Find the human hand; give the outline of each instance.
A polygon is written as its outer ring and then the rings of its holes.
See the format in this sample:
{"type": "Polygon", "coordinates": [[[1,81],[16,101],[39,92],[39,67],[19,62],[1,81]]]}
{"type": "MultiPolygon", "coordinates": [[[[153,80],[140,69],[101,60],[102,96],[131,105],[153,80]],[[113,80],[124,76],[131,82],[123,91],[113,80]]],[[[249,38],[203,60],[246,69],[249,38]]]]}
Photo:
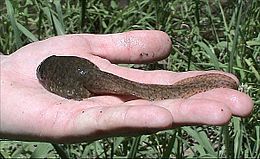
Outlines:
{"type": "MultiPolygon", "coordinates": [[[[42,60],[51,55],[71,55],[83,57],[88,59],[95,63],[100,69],[138,82],[161,84],[171,84],[182,79],[200,74],[207,73],[200,71],[180,73],[175,73],[167,71],[144,71],[121,67],[110,63],[140,63],[149,62],[165,58],[170,53],[171,47],[171,42],[169,38],[165,33],[158,31],[131,31],[126,33],[106,35],[99,35],[83,34],[59,36],[50,38],[39,42],[32,43],[18,50],[11,55],[7,56],[1,55],[1,125],[0,136],[11,139],[47,141],[68,143],[99,139],[104,137],[151,133],[158,131],[185,125],[222,125],[227,123],[230,119],[232,115],[244,117],[251,113],[253,104],[249,96],[235,90],[220,88],[195,95],[187,99],[171,99],[159,101],[150,101],[139,99],[129,101],[121,97],[106,95],[93,97],[79,101],[65,99],[49,92],[41,86],[36,77],[36,69],[42,60]]],[[[233,75],[227,74],[228,75],[237,80],[233,75]]]]}

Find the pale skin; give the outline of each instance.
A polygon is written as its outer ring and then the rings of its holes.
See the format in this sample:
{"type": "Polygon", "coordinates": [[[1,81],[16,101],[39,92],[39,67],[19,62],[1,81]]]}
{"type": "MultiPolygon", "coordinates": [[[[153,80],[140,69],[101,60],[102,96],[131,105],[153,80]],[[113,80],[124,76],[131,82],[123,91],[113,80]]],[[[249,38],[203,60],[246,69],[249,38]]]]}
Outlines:
{"type": "MultiPolygon", "coordinates": [[[[241,92],[235,90],[220,88],[195,95],[187,99],[171,99],[159,101],[150,101],[138,99],[131,100],[121,97],[108,95],[91,97],[82,101],[77,101],[65,99],[49,92],[40,85],[36,77],[36,69],[42,60],[51,55],[71,55],[83,57],[90,60],[103,70],[131,80],[144,83],[165,84],[171,84],[185,78],[201,74],[208,73],[204,71],[177,73],[166,71],[145,71],[122,67],[114,65],[118,63],[145,63],[162,59],[168,56],[171,50],[171,41],[166,33],[158,31],[133,31],[124,33],[105,35],[93,35],[89,34],[58,36],[38,42],[32,43],[23,47],[10,55],[1,55],[1,123],[0,137],[10,139],[36,141],[46,141],[62,143],[73,143],[93,140],[111,136],[118,136],[146,134],[187,125],[223,125],[228,123],[232,116],[246,117],[252,112],[253,104],[249,96],[241,92]]],[[[236,77],[230,74],[226,74],[228,75],[238,81],[236,77]]]]}

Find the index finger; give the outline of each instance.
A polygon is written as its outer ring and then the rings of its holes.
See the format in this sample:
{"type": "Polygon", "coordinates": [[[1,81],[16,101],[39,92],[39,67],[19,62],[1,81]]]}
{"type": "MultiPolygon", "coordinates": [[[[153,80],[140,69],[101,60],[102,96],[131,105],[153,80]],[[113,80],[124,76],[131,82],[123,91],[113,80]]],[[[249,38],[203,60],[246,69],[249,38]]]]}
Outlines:
{"type": "Polygon", "coordinates": [[[116,63],[124,62],[125,63],[139,63],[155,61],[160,60],[168,56],[171,50],[171,41],[168,35],[162,31],[150,30],[142,30],[144,31],[138,30],[140,31],[133,31],[122,33],[116,34],[112,34],[107,37],[108,41],[104,38],[102,43],[97,42],[93,41],[92,45],[98,44],[96,45],[102,44],[102,46],[98,46],[93,49],[100,48],[99,52],[92,51],[97,55],[116,63]]]}
{"type": "Polygon", "coordinates": [[[171,50],[171,41],[168,35],[162,31],[152,30],[139,30],[135,31],[131,31],[122,33],[98,35],[90,34],[75,34],[60,36],[53,37],[42,41],[40,46],[44,46],[44,52],[50,52],[61,55],[78,55],[83,57],[89,54],[95,55],[109,60],[114,63],[141,63],[154,61],[162,59],[168,56],[171,50]]]}

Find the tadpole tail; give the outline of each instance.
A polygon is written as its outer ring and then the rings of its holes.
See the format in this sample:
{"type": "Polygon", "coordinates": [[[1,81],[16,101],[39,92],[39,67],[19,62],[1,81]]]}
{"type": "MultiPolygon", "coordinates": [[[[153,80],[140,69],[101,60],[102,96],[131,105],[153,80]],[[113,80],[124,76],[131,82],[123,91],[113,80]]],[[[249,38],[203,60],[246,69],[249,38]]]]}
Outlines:
{"type": "Polygon", "coordinates": [[[95,73],[89,73],[93,75],[91,76],[86,76],[86,81],[84,85],[91,93],[99,95],[110,94],[119,95],[134,96],[140,98],[149,100],[153,100],[155,97],[150,98],[152,97],[150,96],[155,96],[158,94],[160,94],[159,85],[147,84],[135,82],[118,76],[110,73],[99,70],[98,74],[96,69],[95,73]],[[94,79],[99,79],[98,81],[92,80],[94,79]]]}
{"type": "Polygon", "coordinates": [[[178,98],[187,98],[196,94],[218,88],[226,88],[238,90],[238,83],[232,78],[226,75],[218,73],[208,73],[206,74],[198,75],[196,76],[187,78],[175,83],[171,86],[173,90],[178,90],[178,98]]]}
{"type": "Polygon", "coordinates": [[[106,72],[100,71],[103,72],[96,75],[101,77],[95,77],[95,79],[101,79],[97,82],[90,83],[95,86],[90,87],[89,91],[95,94],[104,94],[127,95],[134,96],[136,97],[149,100],[157,100],[170,99],[183,98],[187,98],[198,93],[205,92],[217,88],[224,88],[237,89],[238,85],[235,80],[230,77],[229,76],[217,73],[209,73],[192,77],[187,78],[175,83],[172,85],[147,84],[135,82],[106,72]],[[107,77],[107,79],[101,78],[103,77],[107,77]]]}

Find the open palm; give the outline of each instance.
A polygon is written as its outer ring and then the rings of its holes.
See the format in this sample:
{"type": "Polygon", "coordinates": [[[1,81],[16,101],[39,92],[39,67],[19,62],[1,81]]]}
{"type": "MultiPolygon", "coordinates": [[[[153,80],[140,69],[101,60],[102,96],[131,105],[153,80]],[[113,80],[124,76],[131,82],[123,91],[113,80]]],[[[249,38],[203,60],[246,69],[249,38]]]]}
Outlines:
{"type": "MultiPolygon", "coordinates": [[[[203,124],[218,125],[224,124],[228,122],[232,115],[243,117],[249,115],[252,110],[252,101],[248,96],[240,92],[234,90],[221,88],[198,94],[186,99],[171,99],[153,102],[139,99],[137,100],[128,100],[122,97],[105,95],[93,97],[79,101],[65,99],[49,92],[40,85],[36,77],[36,69],[42,60],[51,55],[72,55],[87,58],[97,65],[102,70],[136,81],[145,83],[170,84],[187,77],[205,73],[206,72],[196,72],[176,73],[165,71],[144,71],[121,67],[110,63],[140,63],[158,60],[166,57],[169,53],[171,49],[171,42],[169,38],[165,33],[158,31],[133,31],[125,33],[106,35],[98,35],[84,34],[60,36],[55,37],[42,41],[30,44],[18,50],[11,55],[7,56],[1,55],[1,136],[8,138],[23,140],[35,140],[59,142],[77,142],[97,139],[110,136],[115,136],[150,133],[183,125],[199,125],[203,124]]],[[[237,80],[234,76],[230,76],[237,80]]]]}

